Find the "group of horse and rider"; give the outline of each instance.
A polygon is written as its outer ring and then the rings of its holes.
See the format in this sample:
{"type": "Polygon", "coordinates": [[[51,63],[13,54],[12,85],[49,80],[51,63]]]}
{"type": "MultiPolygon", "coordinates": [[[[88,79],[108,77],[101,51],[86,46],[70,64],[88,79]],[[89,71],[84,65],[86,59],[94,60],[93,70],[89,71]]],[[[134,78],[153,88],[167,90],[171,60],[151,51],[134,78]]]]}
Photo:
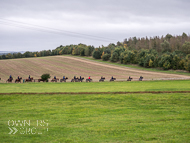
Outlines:
{"type": "MultiPolygon", "coordinates": [[[[17,79],[15,80],[15,84],[17,82],[21,82],[22,79],[23,78],[18,75],[17,79]]],[[[12,75],[10,75],[7,81],[8,82],[12,82],[13,78],[12,75]]],[[[34,79],[30,77],[30,74],[27,80],[26,78],[26,81],[32,81],[34,79]]]]}
{"type": "MultiPolygon", "coordinates": [[[[75,76],[73,77],[75,78],[71,79],[71,82],[82,82],[84,79],[85,78],[80,76],[79,78],[75,76]]],[[[90,76],[86,79],[86,82],[91,82],[92,80],[90,76]]]]}
{"type": "MultiPolygon", "coordinates": [[[[85,77],[81,77],[81,75],[79,78],[75,76],[73,77],[75,78],[71,79],[71,82],[82,82],[84,78],[85,77]]],[[[27,79],[25,79],[26,82],[32,82],[33,78],[34,77],[30,77],[30,74],[27,79]]],[[[23,78],[18,75],[17,80],[16,78],[15,83],[17,82],[21,82],[22,79],[23,78]]],[[[59,77],[58,79],[55,75],[54,77],[51,81],[51,82],[55,82],[59,81],[59,77]]],[[[60,82],[67,82],[65,81],[69,78],[64,76],[62,77],[64,78],[60,79],[60,82]]],[[[12,82],[13,78],[10,74],[8,81],[7,79],[7,82],[12,82]]],[[[86,80],[86,82],[90,82],[92,81],[91,76],[89,76],[86,80]]],[[[100,82],[105,80],[105,77],[102,77],[102,75],[99,81],[100,82]]],[[[117,79],[112,76],[110,80],[110,81],[114,81],[117,79]]],[[[130,75],[128,79],[127,80],[127,81],[131,81],[133,78],[132,79],[130,75]]],[[[142,81],[143,77],[141,76],[140,75],[139,81],[142,81]]],[[[41,79],[38,79],[38,82],[42,81],[45,82],[41,79]]],[[[22,81],[24,82],[24,80],[22,81]]]]}

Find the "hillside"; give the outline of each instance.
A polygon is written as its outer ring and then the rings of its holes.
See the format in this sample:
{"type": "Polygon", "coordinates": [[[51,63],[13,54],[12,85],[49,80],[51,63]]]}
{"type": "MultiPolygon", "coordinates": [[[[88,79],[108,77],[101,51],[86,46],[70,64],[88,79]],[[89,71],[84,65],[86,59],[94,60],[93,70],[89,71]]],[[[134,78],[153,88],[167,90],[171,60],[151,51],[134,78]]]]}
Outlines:
{"type": "Polygon", "coordinates": [[[51,56],[47,57],[29,58],[20,59],[0,60],[0,74],[1,82],[5,82],[8,79],[9,75],[12,75],[14,79],[19,75],[20,77],[27,78],[28,76],[29,75],[35,79],[39,79],[41,75],[45,73],[49,73],[52,77],[56,75],[57,78],[61,78],[64,75],[68,77],[69,79],[73,78],[74,74],[76,76],[81,76],[86,78],[89,76],[96,81],[102,76],[105,76],[107,80],[108,78],[109,80],[112,75],[118,79],[126,79],[130,76],[134,78],[134,79],[138,79],[141,76],[143,76],[145,80],[155,79],[166,78],[190,78],[190,76],[173,74],[162,73],[158,72],[154,72],[142,70],[123,67],[119,66],[111,65],[106,64],[84,59],[71,56],[51,56]]]}

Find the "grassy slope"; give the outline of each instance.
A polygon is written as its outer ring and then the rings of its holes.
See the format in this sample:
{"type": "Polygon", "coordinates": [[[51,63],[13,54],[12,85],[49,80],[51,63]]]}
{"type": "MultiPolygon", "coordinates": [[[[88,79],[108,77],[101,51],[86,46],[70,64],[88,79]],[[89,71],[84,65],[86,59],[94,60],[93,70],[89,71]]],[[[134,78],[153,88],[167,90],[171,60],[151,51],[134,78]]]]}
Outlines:
{"type": "MultiPolygon", "coordinates": [[[[156,68],[146,68],[135,65],[128,64],[128,65],[118,63],[114,63],[109,61],[103,61],[100,59],[95,59],[91,57],[86,57],[76,56],[72,56],[75,57],[91,60],[96,62],[100,62],[106,64],[110,64],[114,65],[127,67],[141,70],[150,71],[157,72],[161,72],[171,74],[178,74],[190,76],[190,73],[188,72],[181,71],[177,70],[179,71],[173,70],[163,70],[156,68]]],[[[66,56],[70,56],[72,55],[68,55],[66,56]]]]}
{"type": "MultiPolygon", "coordinates": [[[[0,95],[0,113],[1,117],[0,122],[0,136],[1,142],[53,142],[98,142],[149,142],[147,141],[156,142],[189,142],[190,138],[190,98],[189,94],[135,94],[131,95],[56,95],[0,95]],[[14,135],[9,135],[10,130],[8,128],[8,120],[30,120],[31,124],[30,128],[34,127],[37,128],[36,133],[32,135],[28,133],[20,134],[23,130],[22,130],[15,126],[19,131],[14,135]],[[46,127],[36,127],[36,121],[39,120],[48,120],[48,132],[46,131],[46,127]],[[42,132],[42,134],[38,136],[37,132],[42,132]]],[[[23,128],[29,128],[28,126],[23,128]]]]}
{"type": "Polygon", "coordinates": [[[137,81],[131,82],[99,82],[85,83],[87,82],[79,83],[25,83],[17,84],[13,83],[11,84],[1,83],[0,86],[0,93],[4,93],[23,92],[38,92],[36,93],[45,92],[114,92],[121,91],[125,92],[136,91],[189,91],[190,89],[190,80],[181,80],[177,81],[145,81],[141,82],[137,81]]]}

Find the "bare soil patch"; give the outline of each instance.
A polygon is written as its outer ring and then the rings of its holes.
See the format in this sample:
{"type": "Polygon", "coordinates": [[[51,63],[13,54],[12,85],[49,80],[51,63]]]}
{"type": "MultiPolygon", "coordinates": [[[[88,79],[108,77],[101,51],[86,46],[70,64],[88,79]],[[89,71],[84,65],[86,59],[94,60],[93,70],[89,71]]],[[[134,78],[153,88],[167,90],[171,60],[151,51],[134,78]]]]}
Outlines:
{"type": "Polygon", "coordinates": [[[12,75],[14,79],[17,78],[18,75],[24,79],[28,77],[28,75],[29,75],[35,79],[39,79],[41,75],[45,73],[50,73],[51,77],[55,76],[58,78],[63,78],[61,77],[66,76],[70,79],[69,80],[75,76],[79,77],[80,76],[87,78],[89,76],[96,81],[102,76],[106,77],[106,80],[110,79],[112,75],[113,76],[118,80],[120,79],[125,80],[130,76],[137,80],[140,76],[143,76],[145,80],[165,78],[172,78],[176,79],[183,78],[190,78],[190,76],[183,75],[171,74],[156,72],[147,71],[112,65],[105,64],[79,58],[67,56],[52,56],[48,57],[32,58],[16,59],[4,60],[0,60],[0,76],[1,80],[0,82],[4,82],[8,79],[9,75],[12,75]]]}

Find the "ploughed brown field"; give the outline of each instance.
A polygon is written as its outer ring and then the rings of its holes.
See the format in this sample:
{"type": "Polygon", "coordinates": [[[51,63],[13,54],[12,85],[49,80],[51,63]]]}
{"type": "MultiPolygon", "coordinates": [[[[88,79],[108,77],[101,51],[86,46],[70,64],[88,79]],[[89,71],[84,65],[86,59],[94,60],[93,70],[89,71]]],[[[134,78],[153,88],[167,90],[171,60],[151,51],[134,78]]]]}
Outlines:
{"type": "Polygon", "coordinates": [[[70,80],[74,75],[77,77],[81,76],[85,78],[85,80],[89,76],[96,81],[102,76],[104,76],[107,80],[111,78],[111,76],[113,76],[119,80],[123,79],[123,80],[128,78],[130,76],[135,79],[137,80],[140,76],[143,76],[145,80],[164,78],[190,78],[190,76],[183,75],[171,74],[156,72],[146,71],[118,66],[113,65],[109,65],[88,60],[80,58],[69,56],[49,56],[49,57],[27,58],[20,59],[0,60],[0,74],[1,82],[5,82],[9,77],[11,75],[13,76],[14,80],[16,79],[18,75],[24,79],[28,78],[29,75],[35,79],[39,79],[41,75],[45,73],[49,73],[52,79],[55,75],[57,78],[61,78],[64,76],[68,77],[70,82],[70,80]]]}

